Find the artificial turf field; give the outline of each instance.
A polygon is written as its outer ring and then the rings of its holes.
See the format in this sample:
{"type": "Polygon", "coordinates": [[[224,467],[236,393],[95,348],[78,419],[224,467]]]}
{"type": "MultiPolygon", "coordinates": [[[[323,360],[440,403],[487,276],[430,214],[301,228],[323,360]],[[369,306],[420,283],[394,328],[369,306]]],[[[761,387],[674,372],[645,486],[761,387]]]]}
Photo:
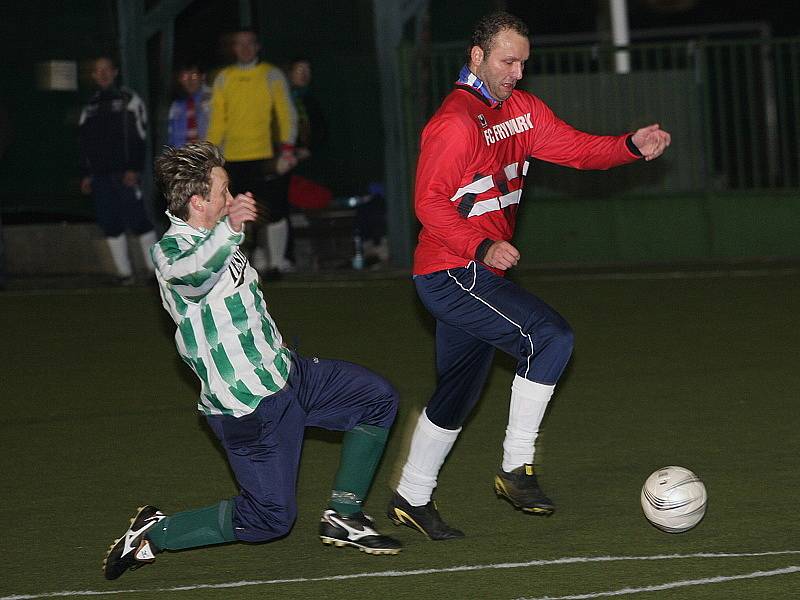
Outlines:
{"type": "Polygon", "coordinates": [[[167,513],[209,505],[237,493],[224,459],[194,408],[197,390],[193,376],[177,358],[172,341],[173,329],[152,287],[7,292],[0,294],[3,340],[0,352],[2,502],[0,506],[0,600],[55,597],[146,598],[323,598],[327,599],[526,598],[790,599],[800,597],[800,521],[798,517],[800,400],[800,267],[611,273],[519,272],[514,279],[559,309],[576,331],[576,351],[550,406],[536,453],[542,485],[558,506],[550,519],[523,515],[493,495],[492,476],[499,464],[512,370],[512,362],[498,355],[484,395],[442,470],[436,495],[444,517],[468,535],[463,541],[429,542],[408,528],[394,528],[383,514],[412,425],[433,384],[432,324],[405,277],[339,282],[292,280],[266,286],[265,294],[285,340],[307,354],[362,362],[387,377],[401,393],[401,409],[366,507],[381,529],[399,538],[406,547],[399,556],[376,556],[321,545],[315,533],[337,463],[339,435],[309,430],[299,477],[299,518],[289,537],[267,544],[214,547],[159,556],[155,564],[107,583],[99,568],[108,543],[123,533],[136,506],[151,502],[167,513]],[[639,487],[650,472],[669,463],[690,467],[704,479],[710,498],[707,516],[695,529],[680,535],[664,534],[646,523],[639,505],[639,487]]]}

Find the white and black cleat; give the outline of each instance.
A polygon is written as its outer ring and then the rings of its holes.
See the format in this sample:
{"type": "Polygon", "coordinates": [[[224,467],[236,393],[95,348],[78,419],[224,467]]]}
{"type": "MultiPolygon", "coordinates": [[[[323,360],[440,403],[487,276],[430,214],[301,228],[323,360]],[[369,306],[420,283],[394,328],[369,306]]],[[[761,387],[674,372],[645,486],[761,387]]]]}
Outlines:
{"type": "Polygon", "coordinates": [[[131,525],[123,536],[112,543],[103,562],[103,572],[106,579],[113,580],[121,576],[125,571],[137,569],[147,564],[154,562],[158,550],[146,536],[146,532],[159,522],[166,516],[153,506],[148,505],[140,508],[130,521],[131,525]]]}
{"type": "Polygon", "coordinates": [[[323,544],[339,547],[348,546],[354,547],[365,553],[378,555],[383,554],[398,554],[402,548],[402,543],[388,536],[382,535],[375,530],[373,520],[362,512],[347,516],[342,515],[331,509],[323,511],[320,521],[319,535],[323,544]]]}

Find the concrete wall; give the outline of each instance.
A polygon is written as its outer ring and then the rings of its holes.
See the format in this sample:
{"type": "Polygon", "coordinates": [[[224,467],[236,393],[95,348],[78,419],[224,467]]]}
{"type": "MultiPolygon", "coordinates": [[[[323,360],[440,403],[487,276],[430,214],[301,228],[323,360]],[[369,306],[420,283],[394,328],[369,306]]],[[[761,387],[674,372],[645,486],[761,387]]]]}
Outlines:
{"type": "Polygon", "coordinates": [[[730,193],[725,194],[592,198],[539,198],[528,192],[521,203],[515,241],[523,255],[525,264],[556,263],[635,263],[763,258],[800,259],[800,192],[730,193]]]}
{"type": "MultiPolygon", "coordinates": [[[[515,243],[523,254],[523,266],[552,264],[633,264],[714,260],[769,259],[800,259],[800,193],[764,193],[596,198],[537,198],[535,193],[528,192],[521,203],[515,243]]],[[[114,274],[113,264],[100,230],[92,223],[34,224],[3,226],[7,271],[11,275],[76,274],[114,274]]],[[[137,240],[133,238],[129,243],[132,259],[140,270],[143,264],[137,240]]],[[[346,253],[349,249],[349,236],[339,231],[346,253]]],[[[319,247],[315,250],[330,254],[332,249],[319,247]]],[[[324,232],[315,230],[314,235],[321,236],[324,232]]],[[[336,233],[332,226],[329,238],[336,233]]]]}
{"type": "MultiPolygon", "coordinates": [[[[54,223],[53,224],[3,225],[3,236],[5,247],[6,272],[10,275],[27,275],[87,274],[110,275],[116,274],[109,250],[101,231],[94,223],[54,223]]],[[[137,238],[129,236],[129,248],[132,262],[137,270],[142,271],[144,266],[142,253],[137,238]]]]}

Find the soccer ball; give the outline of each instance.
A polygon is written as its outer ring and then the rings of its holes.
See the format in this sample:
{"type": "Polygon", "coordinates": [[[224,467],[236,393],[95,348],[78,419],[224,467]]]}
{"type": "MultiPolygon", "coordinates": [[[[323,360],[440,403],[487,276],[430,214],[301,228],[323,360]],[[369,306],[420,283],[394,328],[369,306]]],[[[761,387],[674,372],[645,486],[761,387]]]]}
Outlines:
{"type": "Polygon", "coordinates": [[[678,466],[668,466],[655,471],[646,479],[641,491],[641,503],[645,516],[652,525],[668,533],[681,533],[693,528],[704,516],[707,503],[707,494],[705,486],[698,476],[688,469],[678,466]]]}

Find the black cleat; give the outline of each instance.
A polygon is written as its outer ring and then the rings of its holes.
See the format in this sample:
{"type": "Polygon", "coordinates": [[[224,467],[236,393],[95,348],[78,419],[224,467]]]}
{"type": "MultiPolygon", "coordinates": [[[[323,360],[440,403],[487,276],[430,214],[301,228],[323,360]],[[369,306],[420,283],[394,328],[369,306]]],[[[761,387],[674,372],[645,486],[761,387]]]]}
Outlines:
{"type": "Polygon", "coordinates": [[[378,555],[383,554],[398,554],[402,548],[402,544],[391,537],[379,534],[374,528],[374,522],[370,517],[362,512],[347,516],[342,515],[331,509],[324,511],[320,520],[319,535],[323,544],[339,547],[346,546],[352,546],[365,553],[378,555]]]}
{"type": "Polygon", "coordinates": [[[432,541],[464,538],[463,532],[448,525],[442,519],[433,500],[429,501],[426,505],[417,507],[411,505],[396,491],[388,506],[387,516],[396,526],[403,524],[424,534],[432,541]]]}
{"type": "Polygon", "coordinates": [[[544,494],[539,486],[532,464],[526,464],[514,469],[509,473],[501,470],[495,475],[494,482],[495,491],[498,496],[506,499],[516,508],[531,514],[546,516],[551,515],[555,509],[554,503],[544,494]]]}
{"type": "Polygon", "coordinates": [[[103,572],[106,579],[111,580],[118,579],[126,570],[134,570],[153,562],[158,551],[145,535],[148,530],[166,517],[155,507],[147,505],[139,508],[137,513],[131,520],[131,525],[124,535],[112,543],[103,562],[103,572]]]}

